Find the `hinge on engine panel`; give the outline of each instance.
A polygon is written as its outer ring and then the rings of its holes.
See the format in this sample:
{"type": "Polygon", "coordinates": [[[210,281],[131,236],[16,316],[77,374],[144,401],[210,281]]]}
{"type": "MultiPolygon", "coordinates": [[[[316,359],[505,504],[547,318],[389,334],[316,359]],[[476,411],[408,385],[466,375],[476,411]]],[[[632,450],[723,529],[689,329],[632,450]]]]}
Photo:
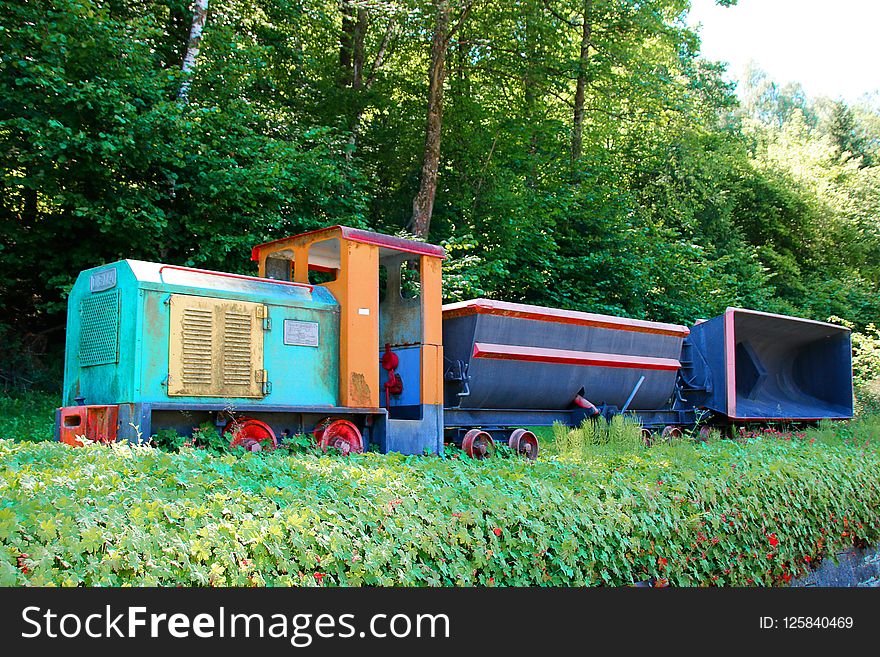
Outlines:
{"type": "Polygon", "coordinates": [[[271,331],[271,320],[269,317],[269,310],[268,306],[264,305],[259,305],[256,309],[256,317],[263,320],[262,323],[262,327],[264,331],[271,331]]]}
{"type": "Polygon", "coordinates": [[[268,371],[264,369],[255,371],[256,381],[260,383],[261,391],[262,395],[265,396],[271,393],[272,389],[272,385],[268,378],[268,371]]]}

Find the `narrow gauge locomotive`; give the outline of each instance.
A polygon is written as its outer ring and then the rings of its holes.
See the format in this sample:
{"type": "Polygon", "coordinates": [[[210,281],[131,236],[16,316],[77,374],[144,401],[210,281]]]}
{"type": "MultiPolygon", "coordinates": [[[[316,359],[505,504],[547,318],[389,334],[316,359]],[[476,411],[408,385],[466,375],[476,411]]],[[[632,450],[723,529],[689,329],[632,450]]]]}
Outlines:
{"type": "Polygon", "coordinates": [[[441,305],[441,247],[352,228],[335,226],[254,246],[257,277],[127,259],[81,272],[69,296],[63,404],[56,414],[56,438],[64,442],[138,440],[169,428],[186,435],[207,421],[250,451],[275,447],[285,436],[312,432],[319,446],[355,453],[370,448],[409,454],[442,453],[444,440],[457,443],[475,459],[489,454],[499,440],[531,459],[538,455],[538,440],[526,427],[561,422],[574,426],[586,418],[626,413],[639,418],[645,430],[675,434],[698,425],[726,428],[743,422],[810,421],[853,416],[850,332],[846,327],[735,308],[691,327],[482,299],[441,305]]]}

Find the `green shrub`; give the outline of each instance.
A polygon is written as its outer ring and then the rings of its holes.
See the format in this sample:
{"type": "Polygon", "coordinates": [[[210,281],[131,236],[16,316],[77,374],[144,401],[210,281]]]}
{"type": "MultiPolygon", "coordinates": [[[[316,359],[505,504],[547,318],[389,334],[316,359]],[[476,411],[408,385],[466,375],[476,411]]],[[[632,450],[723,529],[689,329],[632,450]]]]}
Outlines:
{"type": "Polygon", "coordinates": [[[535,462],[514,458],[479,461],[372,454],[342,457],[275,453],[213,455],[206,450],[186,449],[176,454],[138,446],[72,448],[64,444],[0,442],[0,584],[23,585],[624,585],[654,577],[678,585],[779,585],[823,558],[854,544],[876,543],[880,537],[880,462],[876,419],[862,424],[823,426],[802,438],[780,435],[773,439],[672,444],[626,451],[599,445],[584,457],[557,456],[535,462]]]}
{"type": "Polygon", "coordinates": [[[599,447],[603,452],[608,451],[631,452],[644,448],[641,432],[642,428],[637,418],[617,414],[610,421],[602,417],[594,419],[586,419],[577,427],[573,429],[561,423],[554,423],[552,430],[555,452],[561,456],[577,458],[596,452],[599,447]]]}
{"type": "Polygon", "coordinates": [[[159,429],[153,439],[156,447],[165,451],[174,452],[178,451],[187,443],[188,439],[184,436],[180,435],[175,429],[159,429]]]}

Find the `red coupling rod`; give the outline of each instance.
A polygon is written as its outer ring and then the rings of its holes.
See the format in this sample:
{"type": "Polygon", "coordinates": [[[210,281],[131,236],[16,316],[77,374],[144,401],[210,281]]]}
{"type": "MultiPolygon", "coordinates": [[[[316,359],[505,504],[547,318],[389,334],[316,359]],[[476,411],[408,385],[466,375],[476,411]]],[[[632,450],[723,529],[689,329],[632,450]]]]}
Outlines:
{"type": "Polygon", "coordinates": [[[581,395],[577,394],[573,400],[574,404],[581,408],[586,409],[589,413],[590,417],[594,417],[600,414],[599,409],[595,405],[581,395]]]}

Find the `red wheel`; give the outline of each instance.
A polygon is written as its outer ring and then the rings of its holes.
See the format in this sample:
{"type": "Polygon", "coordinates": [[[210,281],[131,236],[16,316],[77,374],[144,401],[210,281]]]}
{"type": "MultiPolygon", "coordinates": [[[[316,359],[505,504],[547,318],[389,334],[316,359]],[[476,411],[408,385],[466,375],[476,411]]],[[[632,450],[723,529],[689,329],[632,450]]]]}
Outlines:
{"type": "Polygon", "coordinates": [[[713,428],[707,425],[700,426],[699,433],[697,439],[700,442],[708,442],[710,436],[713,428]]]}
{"type": "Polygon", "coordinates": [[[663,430],[661,434],[661,438],[667,441],[674,439],[680,439],[682,436],[682,432],[680,428],[672,425],[667,425],[663,430]]]}
{"type": "Polygon", "coordinates": [[[654,438],[653,434],[651,430],[647,428],[641,428],[641,438],[643,443],[646,447],[650,447],[653,444],[654,438]]]}
{"type": "Polygon", "coordinates": [[[277,447],[277,439],[272,429],[264,422],[248,417],[242,417],[234,419],[227,423],[224,429],[224,434],[228,433],[232,435],[230,447],[243,446],[247,451],[256,452],[266,449],[272,450],[277,447]]]}
{"type": "Polygon", "coordinates": [[[344,455],[351,453],[363,453],[362,435],[356,426],[351,421],[340,419],[335,419],[331,421],[322,429],[318,444],[324,451],[331,447],[338,449],[344,455]]]}
{"type": "Polygon", "coordinates": [[[471,458],[478,459],[486,458],[491,456],[495,448],[494,442],[490,435],[486,432],[478,429],[472,429],[466,433],[462,442],[462,448],[471,458]]]}
{"type": "Polygon", "coordinates": [[[515,452],[531,460],[536,460],[538,455],[539,449],[538,441],[535,435],[531,432],[525,429],[520,428],[513,431],[508,441],[509,447],[515,452]]]}
{"type": "Polygon", "coordinates": [[[318,423],[313,431],[313,435],[315,438],[316,444],[320,445],[323,434],[327,427],[334,421],[339,418],[326,417],[318,423]]]}

